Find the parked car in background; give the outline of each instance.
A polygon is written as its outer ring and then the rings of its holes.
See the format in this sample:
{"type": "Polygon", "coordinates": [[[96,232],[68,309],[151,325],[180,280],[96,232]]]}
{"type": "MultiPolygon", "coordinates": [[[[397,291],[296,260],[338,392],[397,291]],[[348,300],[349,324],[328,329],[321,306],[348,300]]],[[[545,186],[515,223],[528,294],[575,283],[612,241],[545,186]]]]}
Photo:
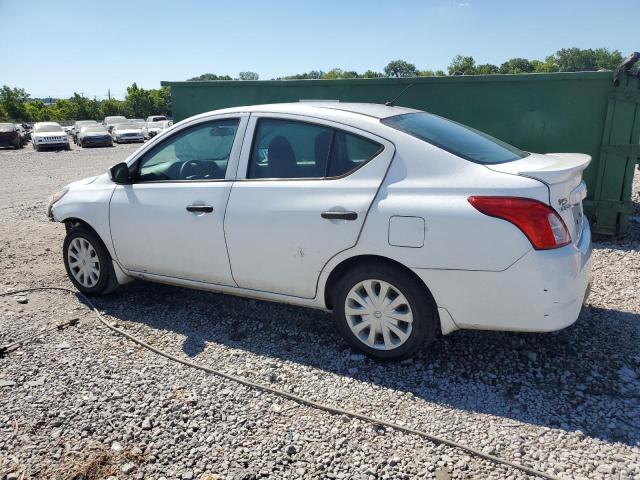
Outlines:
{"type": "Polygon", "coordinates": [[[103,124],[111,134],[112,130],[116,123],[121,123],[129,121],[126,117],[122,116],[108,116],[104,118],[103,124]]]}
{"type": "Polygon", "coordinates": [[[136,124],[128,121],[125,123],[116,123],[111,132],[111,135],[115,143],[144,142],[144,138],[142,133],[142,129],[136,124]]]}
{"type": "Polygon", "coordinates": [[[26,130],[22,124],[15,124],[15,125],[19,132],[23,147],[28,142],[30,137],[30,133],[26,130]]]}
{"type": "Polygon", "coordinates": [[[149,139],[161,133],[172,125],[173,123],[172,121],[164,120],[165,121],[160,121],[146,122],[142,130],[145,139],[149,139]]]}
{"type": "Polygon", "coordinates": [[[97,125],[86,125],[81,127],[77,137],[77,144],[81,147],[106,146],[113,147],[113,139],[105,127],[102,125],[95,124],[97,125]]]}
{"type": "Polygon", "coordinates": [[[63,149],[70,150],[69,138],[58,122],[39,122],[34,125],[31,142],[35,150],[38,151],[49,148],[63,149]]]}
{"type": "Polygon", "coordinates": [[[65,125],[67,126],[62,126],[64,132],[68,134],[68,135],[72,135],[73,133],[73,125],[65,125]]]}
{"type": "Polygon", "coordinates": [[[0,147],[4,147],[11,146],[17,149],[24,147],[23,137],[19,129],[15,124],[9,123],[0,123],[0,147]]]}
{"type": "Polygon", "coordinates": [[[153,116],[148,116],[146,120],[147,123],[150,122],[164,121],[168,119],[167,118],[165,115],[151,115],[153,116]]]}
{"type": "Polygon", "coordinates": [[[78,135],[81,130],[83,126],[95,125],[99,125],[97,121],[93,120],[82,120],[80,121],[76,121],[73,127],[72,133],[74,145],[75,144],[79,143],[77,141],[78,135]]]}
{"type": "Polygon", "coordinates": [[[591,278],[591,232],[581,206],[587,190],[581,176],[591,157],[577,153],[538,154],[526,152],[464,125],[419,110],[385,105],[323,102],[238,107],[210,112],[186,119],[155,138],[106,174],[72,183],[52,197],[47,215],[67,226],[62,256],[70,281],[85,294],[102,295],[135,278],[329,310],[348,344],[372,357],[389,360],[407,357],[440,335],[461,329],[543,332],[561,329],[577,321],[591,278]]]}

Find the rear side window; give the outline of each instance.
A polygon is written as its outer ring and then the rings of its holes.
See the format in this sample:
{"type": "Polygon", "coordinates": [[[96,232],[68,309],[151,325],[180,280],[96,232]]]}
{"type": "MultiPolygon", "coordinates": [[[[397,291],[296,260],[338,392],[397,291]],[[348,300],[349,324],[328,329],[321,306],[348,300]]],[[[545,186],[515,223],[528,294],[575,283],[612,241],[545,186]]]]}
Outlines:
{"type": "Polygon", "coordinates": [[[375,156],[382,150],[382,146],[377,143],[359,136],[342,131],[336,131],[331,151],[331,157],[327,177],[335,177],[344,175],[354,170],[364,163],[375,156]]]}
{"type": "Polygon", "coordinates": [[[428,113],[413,113],[389,117],[381,120],[383,124],[404,132],[467,160],[482,164],[497,164],[517,160],[525,157],[530,154],[521,150],[489,135],[459,123],[428,113]]]}
{"type": "Polygon", "coordinates": [[[335,177],[347,174],[375,156],[383,149],[380,144],[358,136],[322,125],[304,122],[278,119],[260,119],[257,124],[247,175],[247,179],[271,178],[275,179],[318,178],[335,177]]]}

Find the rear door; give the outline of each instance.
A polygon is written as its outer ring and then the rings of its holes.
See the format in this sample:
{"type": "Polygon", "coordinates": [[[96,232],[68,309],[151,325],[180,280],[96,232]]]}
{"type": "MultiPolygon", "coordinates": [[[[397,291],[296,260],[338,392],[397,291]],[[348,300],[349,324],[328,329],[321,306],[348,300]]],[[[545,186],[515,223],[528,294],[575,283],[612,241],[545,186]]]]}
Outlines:
{"type": "Polygon", "coordinates": [[[363,131],[317,119],[292,115],[252,114],[246,135],[236,181],[232,187],[225,219],[225,230],[233,277],[239,287],[306,298],[314,298],[319,274],[328,260],[338,253],[355,245],[369,208],[385,175],[394,153],[393,145],[385,140],[363,131]]]}

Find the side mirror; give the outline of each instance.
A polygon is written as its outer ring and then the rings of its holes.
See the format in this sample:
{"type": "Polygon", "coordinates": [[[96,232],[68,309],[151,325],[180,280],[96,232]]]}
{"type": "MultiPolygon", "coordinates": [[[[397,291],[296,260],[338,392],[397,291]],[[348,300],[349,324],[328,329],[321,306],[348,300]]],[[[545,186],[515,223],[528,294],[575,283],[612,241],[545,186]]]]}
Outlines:
{"type": "Polygon", "coordinates": [[[129,168],[126,163],[122,162],[110,168],[109,173],[110,179],[117,184],[131,184],[131,179],[129,173],[129,168]]]}

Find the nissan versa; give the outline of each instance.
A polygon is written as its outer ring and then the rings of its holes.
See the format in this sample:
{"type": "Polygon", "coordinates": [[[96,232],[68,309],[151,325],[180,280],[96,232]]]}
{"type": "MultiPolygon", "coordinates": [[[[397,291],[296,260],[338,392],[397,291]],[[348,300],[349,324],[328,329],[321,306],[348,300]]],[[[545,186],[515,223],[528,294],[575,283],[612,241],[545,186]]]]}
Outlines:
{"type": "Polygon", "coordinates": [[[184,120],[152,140],[106,174],[72,183],[51,197],[48,216],[67,225],[62,257],[69,277],[81,293],[103,295],[135,278],[330,310],[342,335],[352,346],[375,358],[388,359],[406,358],[438,336],[461,328],[537,332],[557,330],[572,324],[578,316],[590,282],[591,238],[589,226],[581,207],[587,191],[581,176],[591,157],[575,153],[538,154],[526,152],[464,125],[418,110],[384,105],[326,102],[251,106],[214,111],[184,120]]]}

